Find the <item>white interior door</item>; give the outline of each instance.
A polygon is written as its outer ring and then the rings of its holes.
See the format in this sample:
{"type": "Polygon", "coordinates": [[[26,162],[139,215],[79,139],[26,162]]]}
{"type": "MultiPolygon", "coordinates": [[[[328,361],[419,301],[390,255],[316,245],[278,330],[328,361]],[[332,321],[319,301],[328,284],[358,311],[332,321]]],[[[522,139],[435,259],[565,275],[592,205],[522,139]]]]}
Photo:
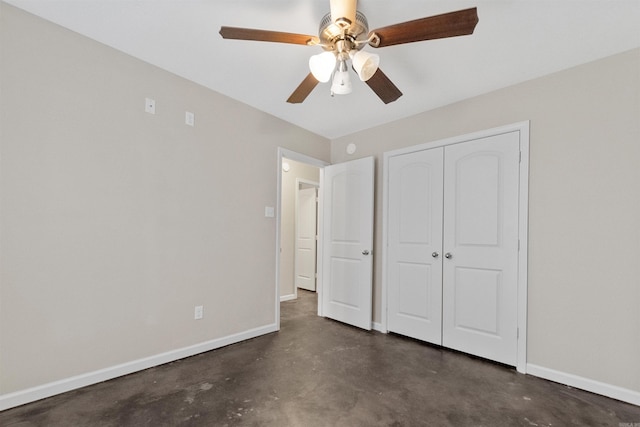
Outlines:
{"type": "Polygon", "coordinates": [[[512,132],[445,147],[445,172],[443,260],[443,345],[452,348],[510,365],[516,365],[517,354],[518,258],[519,132],[512,132]]]}
{"type": "Polygon", "coordinates": [[[298,188],[296,197],[295,258],[295,286],[304,289],[312,291],[316,291],[316,260],[317,206],[317,188],[313,186],[306,188],[298,188]]]}
{"type": "Polygon", "coordinates": [[[388,163],[390,180],[388,194],[388,227],[387,278],[388,330],[440,345],[442,341],[442,264],[441,260],[442,234],[443,185],[443,147],[391,157],[388,163]]]}
{"type": "Polygon", "coordinates": [[[323,195],[322,199],[323,227],[321,231],[323,244],[322,255],[322,308],[324,316],[368,330],[371,330],[372,314],[372,274],[374,171],[374,157],[367,158],[329,166],[324,168],[322,187],[323,195]]]}

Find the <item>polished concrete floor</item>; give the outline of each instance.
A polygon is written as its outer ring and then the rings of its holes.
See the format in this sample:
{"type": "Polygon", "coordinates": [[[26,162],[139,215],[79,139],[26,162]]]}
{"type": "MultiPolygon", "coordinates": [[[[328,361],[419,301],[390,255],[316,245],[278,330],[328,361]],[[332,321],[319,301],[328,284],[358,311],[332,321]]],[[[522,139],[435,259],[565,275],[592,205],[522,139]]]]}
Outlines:
{"type": "Polygon", "coordinates": [[[397,336],[362,331],[315,315],[316,294],[302,291],[298,300],[282,303],[281,331],[186,359],[5,411],[0,413],[0,427],[47,426],[426,426],[591,426],[640,427],[640,408],[586,392],[518,373],[509,368],[397,336]]]}

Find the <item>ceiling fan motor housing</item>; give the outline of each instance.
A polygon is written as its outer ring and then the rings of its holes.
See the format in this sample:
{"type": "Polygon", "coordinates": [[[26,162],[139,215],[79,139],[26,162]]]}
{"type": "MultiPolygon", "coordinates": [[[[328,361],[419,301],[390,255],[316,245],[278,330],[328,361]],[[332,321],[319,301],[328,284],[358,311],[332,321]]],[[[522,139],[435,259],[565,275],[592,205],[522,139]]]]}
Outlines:
{"type": "Polygon", "coordinates": [[[323,48],[328,51],[337,51],[338,42],[342,41],[345,43],[340,43],[340,48],[346,48],[347,53],[351,50],[360,50],[365,45],[368,38],[368,21],[362,12],[356,11],[356,19],[354,23],[350,23],[347,21],[342,21],[332,22],[331,13],[326,14],[322,19],[319,28],[319,34],[320,42],[323,48]],[[357,41],[360,43],[355,43],[357,41]]]}

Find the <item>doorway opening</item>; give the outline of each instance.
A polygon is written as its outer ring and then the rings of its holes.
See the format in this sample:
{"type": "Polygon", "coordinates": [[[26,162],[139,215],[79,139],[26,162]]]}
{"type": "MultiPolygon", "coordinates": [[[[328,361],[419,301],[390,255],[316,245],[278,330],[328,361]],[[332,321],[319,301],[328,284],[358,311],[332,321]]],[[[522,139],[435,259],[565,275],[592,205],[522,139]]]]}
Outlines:
{"type": "MultiPolygon", "coordinates": [[[[298,299],[298,288],[315,292],[320,290],[316,283],[316,275],[319,264],[317,260],[317,249],[320,244],[317,237],[320,218],[318,214],[318,204],[322,171],[329,163],[292,151],[280,148],[278,152],[278,173],[276,273],[276,320],[279,330],[280,322],[280,302],[298,299]]],[[[321,304],[319,299],[317,314],[321,314],[321,304]]]]}
{"type": "MultiPolygon", "coordinates": [[[[319,193],[317,233],[317,272],[318,278],[316,287],[318,315],[368,330],[372,329],[372,314],[373,232],[374,190],[374,160],[372,156],[332,165],[289,152],[280,148],[278,176],[278,191],[277,204],[281,207],[285,191],[283,175],[292,171],[292,160],[319,168],[319,193]],[[282,171],[284,165],[289,172],[282,171]]],[[[277,217],[276,316],[277,327],[280,328],[280,296],[295,298],[296,290],[292,285],[288,290],[280,287],[284,274],[291,274],[292,268],[282,266],[284,242],[281,231],[287,224],[282,219],[284,215],[279,208],[277,217]]],[[[300,190],[300,179],[296,187],[300,190]]]]}
{"type": "Polygon", "coordinates": [[[290,159],[285,158],[283,162],[280,210],[280,276],[279,285],[281,302],[297,298],[298,288],[302,288],[310,291],[316,291],[316,257],[319,175],[319,168],[290,159]]]}

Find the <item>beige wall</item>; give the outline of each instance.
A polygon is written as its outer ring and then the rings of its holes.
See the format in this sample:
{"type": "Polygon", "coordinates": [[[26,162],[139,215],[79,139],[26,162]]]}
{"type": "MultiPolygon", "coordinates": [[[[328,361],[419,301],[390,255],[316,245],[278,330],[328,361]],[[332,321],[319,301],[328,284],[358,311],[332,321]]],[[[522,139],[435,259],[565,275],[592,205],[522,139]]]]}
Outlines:
{"type": "Polygon", "coordinates": [[[286,296],[294,294],[295,290],[294,286],[295,248],[295,210],[296,180],[301,179],[313,182],[319,182],[319,168],[288,159],[284,160],[290,165],[290,171],[282,173],[281,208],[281,242],[280,265],[280,296],[286,296]]]}
{"type": "MultiPolygon", "coordinates": [[[[530,189],[528,327],[528,363],[640,392],[640,184],[640,48],[631,51],[491,93],[472,99],[332,141],[332,163],[372,155],[377,157],[376,229],[376,253],[381,254],[382,218],[382,152],[526,120],[530,120],[530,189]],[[345,153],[346,144],[357,143],[358,151],[352,157],[345,153]]],[[[381,263],[379,257],[375,263],[374,315],[376,322],[381,320],[381,263]]]]}
{"type": "MultiPolygon", "coordinates": [[[[99,44],[0,3],[0,395],[274,323],[275,220],[264,216],[264,207],[276,204],[277,145],[327,161],[330,147],[324,139],[99,44]],[[156,98],[157,115],[143,113],[144,97],[156,98]],[[196,113],[196,127],[184,126],[185,109],[196,113]],[[205,319],[193,321],[193,307],[204,304],[205,319]]],[[[529,363],[640,391],[640,204],[640,50],[635,50],[336,140],[331,143],[331,161],[337,162],[372,154],[377,156],[376,253],[381,254],[381,154],[385,151],[525,120],[531,120],[531,148],[529,280],[529,363]],[[343,149],[350,141],[359,145],[356,155],[348,157],[343,149]]],[[[375,267],[375,321],[380,321],[381,266],[378,258],[375,267]]]]}
{"type": "Polygon", "coordinates": [[[329,141],[0,2],[0,91],[0,395],[17,391],[275,323],[275,218],[264,217],[264,206],[276,206],[278,146],[328,161],[329,141]],[[144,113],[144,97],[156,99],[156,115],[144,113]],[[184,125],[185,110],[195,112],[195,128],[184,125]],[[204,320],[193,321],[194,305],[204,305],[204,320]]]}

